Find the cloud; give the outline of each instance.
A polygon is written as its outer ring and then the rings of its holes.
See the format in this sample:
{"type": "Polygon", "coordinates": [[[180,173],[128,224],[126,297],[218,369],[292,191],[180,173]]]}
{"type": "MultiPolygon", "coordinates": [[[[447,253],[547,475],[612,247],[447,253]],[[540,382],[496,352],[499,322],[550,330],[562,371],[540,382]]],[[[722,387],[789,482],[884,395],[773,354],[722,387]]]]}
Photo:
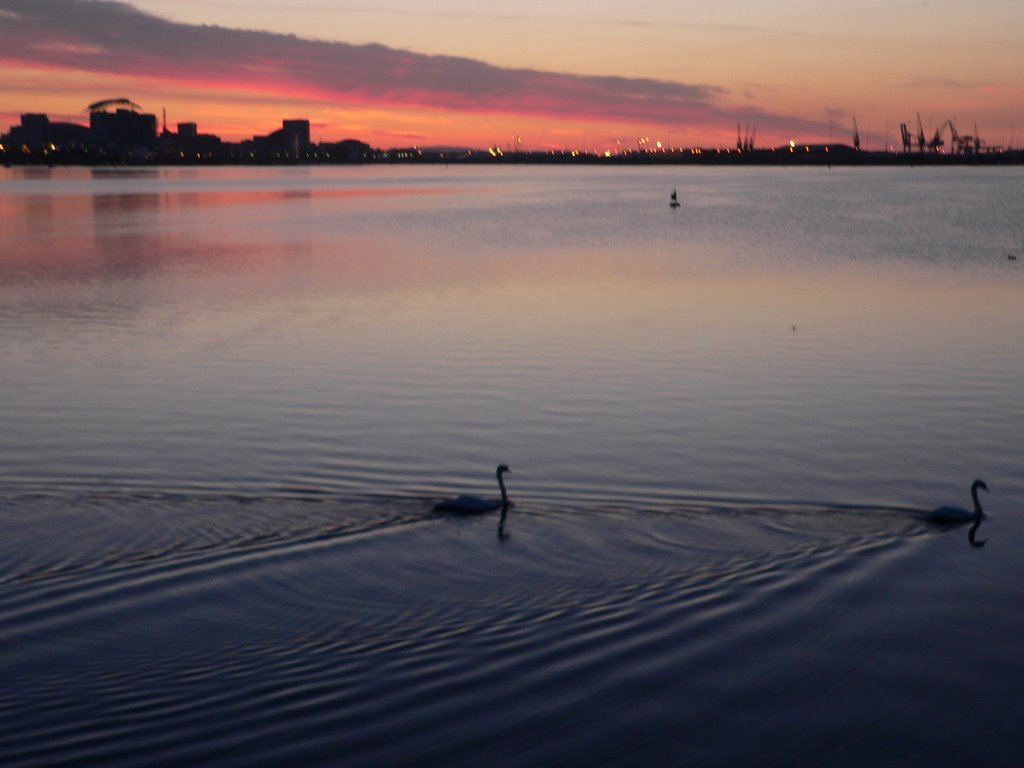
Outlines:
{"type": "Polygon", "coordinates": [[[980,90],[989,84],[975,80],[967,80],[937,76],[916,76],[903,78],[902,85],[909,90],[933,89],[943,91],[959,90],[972,91],[980,90]]]}
{"type": "MultiPolygon", "coordinates": [[[[672,21],[660,19],[627,18],[595,14],[581,18],[570,13],[519,13],[491,8],[479,11],[451,11],[425,7],[416,11],[416,17],[453,21],[466,20],[488,23],[520,23],[533,24],[540,21],[555,25],[562,24],[630,27],[659,29],[670,28],[684,30],[709,31],[737,34],[748,33],[799,36],[805,34],[798,31],[760,26],[720,23],[716,24],[672,21]]],[[[374,16],[391,16],[408,18],[410,14],[408,9],[373,6],[355,6],[290,4],[289,8],[296,11],[319,14],[330,13],[350,15],[355,13],[374,16]]],[[[216,5],[234,7],[226,3],[207,2],[203,5],[216,5]]]]}
{"type": "MultiPolygon", "coordinates": [[[[285,95],[330,104],[414,107],[470,113],[507,113],[573,120],[601,120],[619,123],[664,125],[728,123],[737,118],[732,110],[719,105],[728,93],[719,86],[611,76],[588,76],[524,69],[508,69],[465,58],[419,54],[375,44],[359,45],[301,38],[291,35],[178,23],[141,12],[126,3],[107,0],[0,0],[0,59],[21,66],[142,77],[167,82],[200,84],[274,96],[285,95]]],[[[779,117],[761,115],[765,122],[779,122],[779,117]]]]}

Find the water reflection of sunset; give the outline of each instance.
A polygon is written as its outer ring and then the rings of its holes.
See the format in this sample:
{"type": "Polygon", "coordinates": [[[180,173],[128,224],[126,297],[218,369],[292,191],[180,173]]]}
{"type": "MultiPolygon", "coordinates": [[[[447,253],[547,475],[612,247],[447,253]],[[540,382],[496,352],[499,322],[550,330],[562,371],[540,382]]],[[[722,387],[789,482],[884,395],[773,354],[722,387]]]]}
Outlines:
{"type": "Polygon", "coordinates": [[[895,475],[912,471],[905,456],[949,463],[956,457],[914,447],[941,443],[947,423],[931,416],[955,408],[964,423],[986,423],[984,431],[959,433],[959,441],[982,451],[1017,406],[1002,382],[1013,379],[1023,357],[1020,336],[1005,332],[1024,323],[1019,295],[1023,276],[1005,256],[1003,242],[1024,235],[1002,209],[1018,197],[1019,176],[997,170],[958,178],[959,225],[951,228],[919,186],[930,174],[915,171],[691,173],[646,169],[618,172],[529,169],[379,169],[163,170],[154,175],[100,174],[56,169],[43,178],[2,171],[19,194],[0,194],[0,312],[5,340],[5,375],[18,395],[18,422],[30,436],[33,410],[74,423],[81,386],[111,424],[148,424],[153,442],[136,446],[136,432],[116,433],[138,454],[191,478],[217,471],[360,486],[398,466],[414,476],[443,453],[445,466],[467,466],[492,449],[511,465],[532,467],[532,487],[564,491],[591,482],[598,466],[604,494],[660,485],[684,468],[684,487],[785,489],[812,470],[820,483],[851,483],[880,456],[895,475]],[[281,435],[320,446],[312,467],[290,467],[292,452],[276,452],[281,435]],[[188,435],[210,429],[215,433],[197,449],[188,435]],[[169,431],[185,407],[193,427],[169,431]],[[680,189],[681,209],[667,207],[672,188],[680,189]]]}

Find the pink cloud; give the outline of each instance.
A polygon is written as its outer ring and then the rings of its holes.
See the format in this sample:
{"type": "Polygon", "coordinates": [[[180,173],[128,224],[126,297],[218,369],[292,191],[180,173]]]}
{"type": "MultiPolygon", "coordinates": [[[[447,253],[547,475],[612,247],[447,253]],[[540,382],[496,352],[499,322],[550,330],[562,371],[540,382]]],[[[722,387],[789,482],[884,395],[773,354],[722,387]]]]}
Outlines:
{"type": "MultiPolygon", "coordinates": [[[[467,58],[422,55],[374,44],[360,45],[304,39],[288,35],[176,23],[140,12],[126,3],[103,0],[0,0],[0,59],[21,66],[143,77],[165,82],[200,83],[274,95],[290,95],[333,104],[415,107],[469,113],[507,113],[568,120],[596,120],[628,124],[687,125],[728,125],[738,119],[735,111],[722,103],[728,93],[719,86],[611,76],[586,76],[526,69],[505,69],[467,58]]],[[[802,119],[744,112],[743,120],[791,128],[809,126],[802,119]]]]}

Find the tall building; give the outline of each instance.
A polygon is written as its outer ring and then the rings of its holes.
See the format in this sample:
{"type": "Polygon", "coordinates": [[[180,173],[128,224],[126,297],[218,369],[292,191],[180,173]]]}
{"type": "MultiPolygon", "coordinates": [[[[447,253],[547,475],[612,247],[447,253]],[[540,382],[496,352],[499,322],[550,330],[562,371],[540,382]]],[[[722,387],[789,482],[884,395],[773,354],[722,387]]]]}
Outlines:
{"type": "Polygon", "coordinates": [[[21,143],[28,146],[33,152],[44,148],[51,142],[50,131],[50,122],[47,114],[22,114],[21,119],[21,143]]]}
{"type": "Polygon", "coordinates": [[[157,139],[157,117],[151,114],[141,114],[130,109],[119,108],[115,112],[93,111],[90,116],[90,125],[93,144],[102,147],[116,147],[120,149],[134,150],[154,147],[157,139]]]}
{"type": "Polygon", "coordinates": [[[282,133],[290,137],[294,135],[296,150],[300,152],[304,152],[308,150],[311,144],[310,135],[310,124],[309,120],[302,119],[284,120],[283,123],[282,133]]]}

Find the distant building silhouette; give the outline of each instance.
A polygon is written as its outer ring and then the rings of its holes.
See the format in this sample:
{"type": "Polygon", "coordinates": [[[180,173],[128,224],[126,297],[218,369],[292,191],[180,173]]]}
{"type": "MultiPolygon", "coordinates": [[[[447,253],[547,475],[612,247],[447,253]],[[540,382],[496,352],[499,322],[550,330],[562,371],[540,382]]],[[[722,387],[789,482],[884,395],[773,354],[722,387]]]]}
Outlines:
{"type": "Polygon", "coordinates": [[[99,103],[99,107],[92,110],[90,116],[91,142],[98,148],[116,155],[121,159],[144,159],[148,152],[155,148],[157,140],[157,117],[152,114],[142,114],[130,108],[119,108],[112,112],[105,111],[103,107],[106,103],[99,103]]]}
{"type": "Polygon", "coordinates": [[[20,124],[11,127],[9,133],[4,138],[5,142],[14,148],[31,153],[39,153],[48,148],[51,141],[50,132],[50,122],[48,116],[44,114],[22,114],[20,120],[20,124]]]}
{"type": "Polygon", "coordinates": [[[91,132],[87,126],[64,122],[51,122],[49,130],[50,140],[56,149],[80,149],[89,145],[91,132]]]}
{"type": "Polygon", "coordinates": [[[250,141],[242,142],[243,153],[254,159],[262,161],[296,161],[305,156],[311,150],[309,120],[301,119],[283,121],[282,128],[266,136],[255,136],[250,141]]]}
{"type": "Polygon", "coordinates": [[[47,147],[51,143],[50,132],[50,122],[48,116],[44,114],[23,114],[21,118],[20,126],[21,144],[28,146],[31,151],[39,151],[47,147]]]}
{"type": "Polygon", "coordinates": [[[85,126],[62,122],[51,122],[46,114],[22,114],[19,125],[11,127],[10,131],[0,138],[10,152],[16,152],[35,157],[45,157],[66,148],[79,150],[87,146],[90,140],[90,130],[85,126]]]}
{"type": "Polygon", "coordinates": [[[336,143],[321,144],[320,148],[326,153],[327,158],[339,163],[362,163],[376,159],[373,149],[367,143],[354,139],[347,139],[336,143]]]}
{"type": "Polygon", "coordinates": [[[311,145],[310,136],[310,124],[309,120],[301,119],[283,120],[283,127],[280,132],[285,136],[290,137],[294,137],[297,152],[304,152],[308,151],[311,145]]]}
{"type": "Polygon", "coordinates": [[[161,137],[161,154],[164,159],[171,160],[200,160],[223,159],[223,142],[219,137],[211,134],[200,134],[196,122],[180,122],[177,126],[178,130],[177,134],[167,133],[161,137]]]}

